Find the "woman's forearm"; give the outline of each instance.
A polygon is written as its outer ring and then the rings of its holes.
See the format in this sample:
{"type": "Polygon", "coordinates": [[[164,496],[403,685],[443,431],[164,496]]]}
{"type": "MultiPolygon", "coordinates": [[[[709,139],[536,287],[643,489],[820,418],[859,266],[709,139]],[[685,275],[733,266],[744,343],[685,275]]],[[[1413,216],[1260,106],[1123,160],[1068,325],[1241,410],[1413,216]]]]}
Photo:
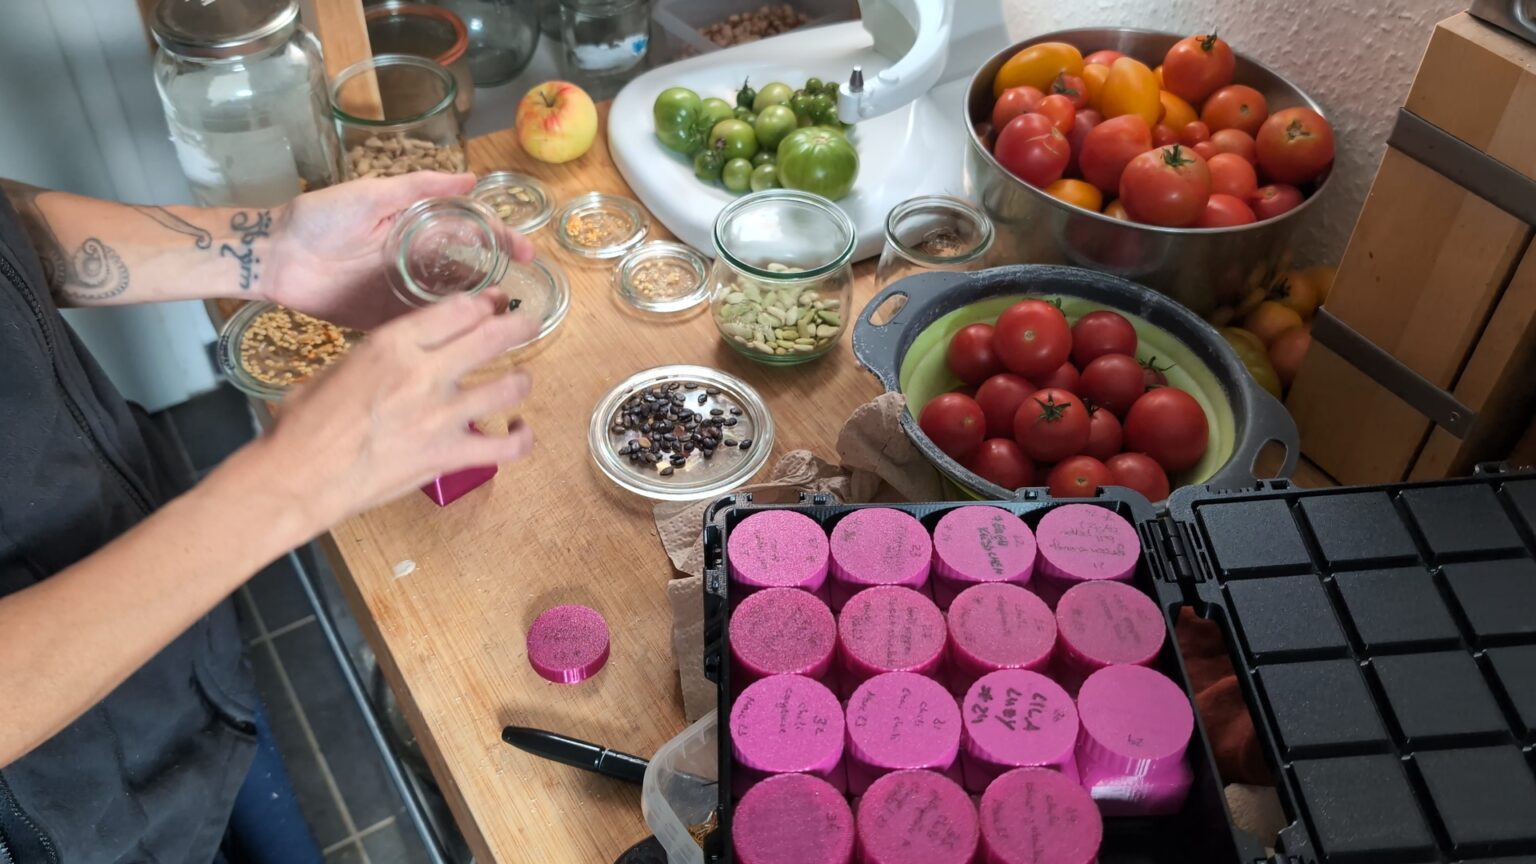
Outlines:
{"type": "Polygon", "coordinates": [[[43,265],[51,292],[60,306],[117,305],[171,300],[234,297],[254,299],[264,296],[266,267],[274,234],[285,214],[285,208],[210,208],[127,205],[42,189],[0,178],[0,191],[12,202],[43,265]]]}
{"type": "Polygon", "coordinates": [[[22,756],[79,717],[267,563],[324,529],[286,493],[272,490],[267,482],[283,467],[265,439],[235,454],[193,490],[178,498],[104,548],[44,581],[0,599],[0,769],[22,756]]]}

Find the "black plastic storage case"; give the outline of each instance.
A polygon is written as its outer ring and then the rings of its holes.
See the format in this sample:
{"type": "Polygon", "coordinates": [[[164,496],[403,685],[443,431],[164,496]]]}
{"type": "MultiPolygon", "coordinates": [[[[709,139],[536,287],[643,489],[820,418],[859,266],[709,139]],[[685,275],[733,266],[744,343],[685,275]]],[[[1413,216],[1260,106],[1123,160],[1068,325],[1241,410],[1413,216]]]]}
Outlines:
{"type": "Polygon", "coordinates": [[[1467,479],[1389,486],[1303,490],[1277,480],[1235,493],[1190,486],[1175,493],[1161,515],[1133,491],[1106,488],[1095,500],[1056,501],[1040,491],[1025,491],[1019,500],[901,505],[835,505],[823,496],[789,508],[756,506],[749,495],[725,497],[711,506],[705,525],[705,671],[719,689],[720,827],[706,840],[706,862],[730,864],[731,769],[727,546],[730,532],[743,518],[763,509],[794,509],[830,529],[847,513],[866,506],[891,506],[914,515],[930,530],[952,508],[985,504],[1015,512],[1033,529],[1047,510],[1062,503],[1096,503],[1134,522],[1144,550],[1134,581],[1160,604],[1171,630],[1156,667],[1193,694],[1170,625],[1183,606],[1219,623],[1289,820],[1272,857],[1256,839],[1232,827],[1203,723],[1198,716],[1188,753],[1195,781],[1182,812],[1166,818],[1106,820],[1101,864],[1229,864],[1270,861],[1280,864],[1536,864],[1536,473],[1509,474],[1495,469],[1467,479]]]}

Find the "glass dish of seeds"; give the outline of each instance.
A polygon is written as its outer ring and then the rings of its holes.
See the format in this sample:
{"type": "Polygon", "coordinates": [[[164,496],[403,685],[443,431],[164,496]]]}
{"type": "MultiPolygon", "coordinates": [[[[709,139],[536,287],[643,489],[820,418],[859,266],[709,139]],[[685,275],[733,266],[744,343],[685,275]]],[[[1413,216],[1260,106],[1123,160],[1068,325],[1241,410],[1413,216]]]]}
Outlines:
{"type": "Polygon", "coordinates": [[[683,501],[710,498],[741,486],[763,467],[773,446],[773,422],[766,406],[755,389],[731,375],[704,366],[674,365],[649,369],[630,377],[605,395],[594,410],[589,426],[589,445],[597,467],[619,486],[650,499],[683,501]]]}
{"type": "Polygon", "coordinates": [[[640,244],[648,233],[648,219],[635,202],[627,198],[595,192],[574,197],[559,210],[554,220],[557,242],[566,250],[580,257],[595,259],[609,259],[621,257],[640,244]]]}
{"type": "Polygon", "coordinates": [[[228,320],[219,335],[217,353],[222,373],[235,387],[250,396],[269,401],[279,400],[290,390],[337,361],[362,338],[362,334],[271,303],[248,303],[228,320]]]}
{"type": "Polygon", "coordinates": [[[621,298],[632,307],[644,312],[662,314],[681,312],[695,307],[707,300],[709,263],[697,250],[683,244],[669,241],[651,241],[641,245],[624,257],[615,274],[616,286],[621,298]]]}
{"type": "Polygon", "coordinates": [[[509,228],[525,235],[531,235],[549,222],[553,213],[554,199],[549,189],[540,181],[530,176],[509,172],[496,172],[483,177],[471,191],[471,197],[488,205],[509,228]]]}

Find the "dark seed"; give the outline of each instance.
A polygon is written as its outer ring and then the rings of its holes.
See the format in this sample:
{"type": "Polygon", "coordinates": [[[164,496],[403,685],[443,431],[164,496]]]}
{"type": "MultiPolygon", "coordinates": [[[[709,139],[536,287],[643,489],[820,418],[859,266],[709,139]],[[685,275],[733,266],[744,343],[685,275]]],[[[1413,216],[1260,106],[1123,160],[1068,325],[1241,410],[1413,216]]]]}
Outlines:
{"type": "Polygon", "coordinates": [[[750,448],[753,442],[752,439],[743,439],[740,443],[740,449],[744,451],[750,448]]]}
{"type": "Polygon", "coordinates": [[[708,398],[708,394],[701,393],[698,397],[697,404],[702,406],[707,403],[708,398]]]}
{"type": "Polygon", "coordinates": [[[714,408],[710,410],[710,415],[714,417],[719,417],[724,415],[725,411],[720,408],[714,408]]]}
{"type": "Polygon", "coordinates": [[[722,392],[721,389],[714,387],[710,387],[706,389],[706,393],[711,396],[718,395],[722,392]]]}
{"type": "Polygon", "coordinates": [[[651,439],[647,437],[640,437],[637,441],[638,446],[643,449],[650,449],[652,445],[651,439]]]}
{"type": "Polygon", "coordinates": [[[738,442],[736,440],[727,438],[728,439],[724,439],[722,443],[727,447],[736,447],[738,442]]]}
{"type": "Polygon", "coordinates": [[[723,425],[727,427],[734,427],[738,423],[738,418],[734,417],[730,417],[724,421],[723,425]]]}
{"type": "Polygon", "coordinates": [[[659,473],[662,476],[670,476],[674,473],[674,469],[671,465],[660,468],[659,473]]]}
{"type": "Polygon", "coordinates": [[[742,410],[737,407],[730,407],[729,412],[734,416],[742,416],[742,410]]]}

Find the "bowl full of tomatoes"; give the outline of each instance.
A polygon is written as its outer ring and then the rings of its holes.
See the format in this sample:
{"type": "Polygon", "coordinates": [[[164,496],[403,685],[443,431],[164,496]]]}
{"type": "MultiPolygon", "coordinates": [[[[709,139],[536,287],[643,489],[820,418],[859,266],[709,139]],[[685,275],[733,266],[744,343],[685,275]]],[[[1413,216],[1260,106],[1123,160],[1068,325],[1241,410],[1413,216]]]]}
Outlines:
{"type": "Polygon", "coordinates": [[[1052,32],[1009,47],[981,66],[968,87],[965,119],[969,130],[965,170],[968,189],[996,224],[998,257],[1008,262],[1072,264],[1122,276],[1171,296],[1203,316],[1235,302],[1274,277],[1298,219],[1327,187],[1335,151],[1332,129],[1318,104],[1277,72],[1240,54],[1215,34],[1187,36],[1118,27],[1052,32]]]}
{"type": "Polygon", "coordinates": [[[1269,441],[1278,442],[1287,451],[1278,476],[1290,476],[1299,454],[1297,430],[1281,403],[1257,385],[1234,350],[1212,326],[1169,298],[1123,279],[1078,268],[1047,265],[1018,265],[971,273],[924,273],[888,285],[865,308],[854,326],[854,354],[889,390],[904,394],[908,409],[901,420],[905,433],[938,469],[966,493],[985,499],[1016,499],[1022,489],[1047,485],[1056,496],[1088,497],[1105,485],[1127,485],[1157,502],[1182,485],[1203,484],[1229,489],[1253,484],[1253,461],[1269,441]]]}

